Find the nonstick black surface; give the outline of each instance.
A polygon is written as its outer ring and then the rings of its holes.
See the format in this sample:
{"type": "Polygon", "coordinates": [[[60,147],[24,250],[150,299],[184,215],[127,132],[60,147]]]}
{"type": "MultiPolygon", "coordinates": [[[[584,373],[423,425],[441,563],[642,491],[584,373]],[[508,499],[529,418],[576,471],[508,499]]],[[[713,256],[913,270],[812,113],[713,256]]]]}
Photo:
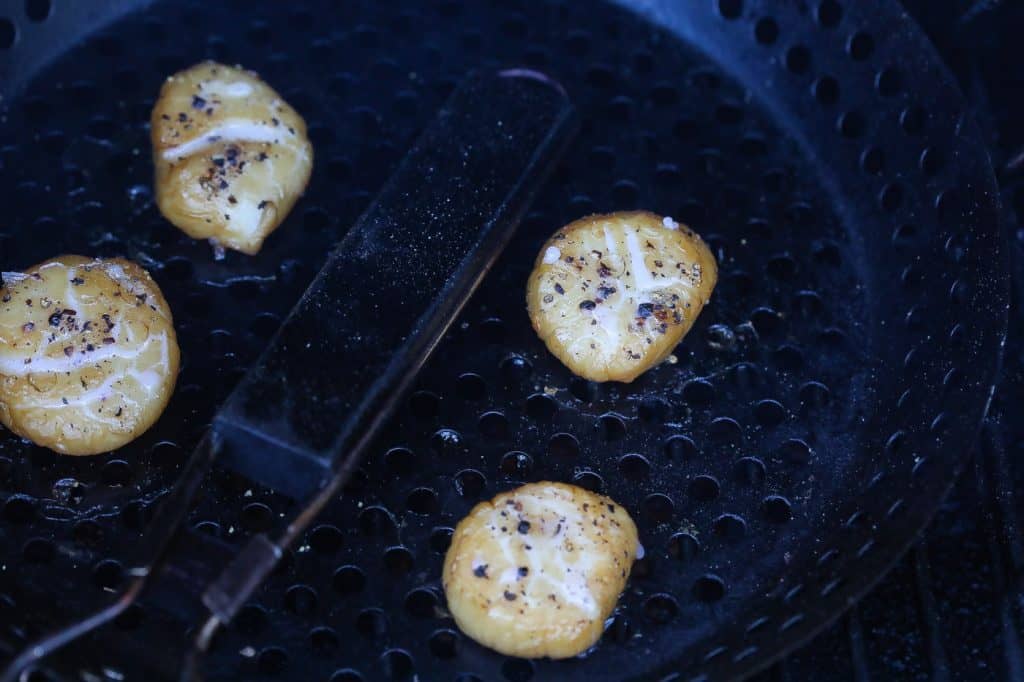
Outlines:
{"type": "MultiPolygon", "coordinates": [[[[59,252],[128,256],[152,270],[176,314],[184,364],[178,391],[158,427],[128,448],[94,459],[61,458],[4,435],[0,637],[9,649],[106,600],[120,579],[120,564],[215,410],[325,258],[462,74],[473,67],[526,65],[547,71],[565,83],[583,119],[581,135],[498,265],[419,380],[419,386],[357,477],[216,644],[207,664],[211,679],[277,675],[297,679],[399,678],[616,679],[672,672],[728,678],[757,668],[814,632],[877,579],[933,512],[960,465],[988,400],[1005,325],[1005,273],[991,172],[955,89],[923,40],[887,1],[780,3],[732,0],[636,4],[662,28],[619,6],[569,2],[467,3],[159,3],[81,41],[46,31],[74,8],[54,2],[52,17],[33,22],[18,1],[0,14],[15,20],[10,65],[27,42],[67,45],[64,55],[42,70],[17,62],[27,87],[4,100],[0,179],[6,199],[0,241],[3,270],[18,269],[59,252]],[[646,549],[604,640],[584,658],[560,662],[505,659],[460,636],[443,608],[439,569],[450,530],[475,502],[525,480],[566,480],[607,493],[632,511],[646,549]],[[550,357],[530,329],[522,297],[536,249],[555,228],[583,213],[645,207],[693,225],[714,246],[722,277],[713,300],[674,357],[629,386],[582,383],[550,357]],[[162,78],[206,56],[255,68],[307,118],[318,159],[308,194],[257,258],[231,254],[222,262],[164,222],[151,202],[147,116],[162,78]]],[[[219,474],[190,522],[224,538],[239,540],[296,511],[284,498],[219,474]]],[[[144,603],[117,625],[127,636],[150,642],[176,627],[144,603]]],[[[113,667],[132,679],[134,670],[119,651],[94,647],[63,664],[113,667]]]]}

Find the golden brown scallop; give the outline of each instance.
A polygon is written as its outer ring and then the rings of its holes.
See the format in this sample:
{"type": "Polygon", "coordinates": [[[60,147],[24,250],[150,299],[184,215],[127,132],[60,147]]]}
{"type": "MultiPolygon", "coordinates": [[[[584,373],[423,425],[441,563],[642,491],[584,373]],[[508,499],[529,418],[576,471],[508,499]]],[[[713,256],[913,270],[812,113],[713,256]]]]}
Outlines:
{"type": "Polygon", "coordinates": [[[158,286],[143,268],[124,259],[91,259],[80,256],[61,256],[35,266],[22,273],[3,273],[4,284],[0,289],[0,421],[14,433],[60,453],[72,455],[98,454],[121,447],[147,430],[163,412],[173,391],[179,367],[179,352],[170,310],[158,286]]]}
{"type": "Polygon", "coordinates": [[[303,118],[254,72],[207,61],[167,78],[152,112],[151,129],[157,203],[164,217],[195,239],[204,239],[249,254],[258,253],[266,237],[282,222],[306,187],[311,174],[313,153],[303,118]]]}
{"type": "Polygon", "coordinates": [[[443,567],[443,584],[449,609],[460,629],[479,643],[510,656],[565,658],[583,653],[599,639],[625,585],[640,547],[636,527],[626,511],[612,500],[577,487],[560,483],[542,482],[525,485],[477,505],[456,527],[443,567]]]}
{"type": "Polygon", "coordinates": [[[689,330],[709,299],[717,280],[717,264],[709,248],[693,230],[666,217],[640,211],[588,216],[561,228],[543,245],[528,283],[527,305],[534,328],[551,352],[574,373],[588,380],[629,382],[667,357],[689,330]]]}

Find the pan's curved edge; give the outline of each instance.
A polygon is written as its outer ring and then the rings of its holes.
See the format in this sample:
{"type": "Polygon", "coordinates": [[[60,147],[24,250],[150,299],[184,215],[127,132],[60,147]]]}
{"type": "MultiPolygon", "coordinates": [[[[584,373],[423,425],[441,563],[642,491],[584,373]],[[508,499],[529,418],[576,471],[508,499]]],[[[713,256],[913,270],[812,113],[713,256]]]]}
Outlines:
{"type": "MultiPolygon", "coordinates": [[[[783,622],[770,648],[755,644],[738,651],[724,643],[743,639],[755,629],[738,622],[731,625],[727,634],[709,638],[704,654],[662,669],[658,678],[666,680],[740,679],[761,672],[829,627],[877,585],[915,543],[921,531],[930,523],[971,457],[954,460],[926,505],[917,505],[886,528],[888,551],[857,557],[856,571],[847,570],[848,580],[826,595],[812,595],[806,590],[785,603],[795,615],[783,622]],[[812,600],[815,604],[810,616],[802,615],[812,600]]],[[[856,8],[872,15],[872,24],[886,26],[891,35],[897,34],[905,49],[915,51],[921,58],[914,66],[940,88],[942,97],[959,111],[955,141],[960,165],[975,172],[969,177],[978,181],[976,214],[982,227],[989,229],[983,242],[991,249],[994,266],[982,282],[994,318],[978,354],[988,362],[971,368],[983,378],[974,385],[981,399],[963,434],[963,442],[976,442],[990,408],[1002,365],[1008,327],[1010,294],[1009,255],[1005,242],[1000,198],[993,166],[976,121],[964,107],[965,97],[935,47],[905,10],[892,0],[876,0],[856,8]]],[[[825,188],[834,198],[841,194],[839,175],[820,159],[804,128],[793,123],[799,119],[759,72],[773,67],[765,62],[754,64],[740,60],[726,45],[709,43],[706,34],[672,3],[661,0],[610,0],[615,4],[637,13],[660,28],[668,30],[727,68],[729,72],[754,92],[784,130],[821,170],[825,188]]],[[[845,223],[853,216],[840,214],[845,223]]],[[[705,0],[709,6],[719,4],[705,0]]]]}

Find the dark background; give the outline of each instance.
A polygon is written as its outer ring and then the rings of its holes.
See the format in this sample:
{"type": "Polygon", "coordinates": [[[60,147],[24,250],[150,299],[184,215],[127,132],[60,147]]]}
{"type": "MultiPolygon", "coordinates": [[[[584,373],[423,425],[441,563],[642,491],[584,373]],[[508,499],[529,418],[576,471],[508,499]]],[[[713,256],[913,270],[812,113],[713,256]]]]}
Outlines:
{"type": "Polygon", "coordinates": [[[1024,584],[1024,551],[1019,523],[1024,511],[1024,327],[1021,322],[1022,262],[1024,251],[1024,3],[1017,0],[904,0],[903,5],[918,20],[955,74],[984,133],[1001,188],[1004,223],[1013,254],[1013,299],[1003,373],[982,438],[972,453],[973,461],[921,540],[873,592],[818,638],[761,676],[758,680],[1024,680],[1024,584]]]}

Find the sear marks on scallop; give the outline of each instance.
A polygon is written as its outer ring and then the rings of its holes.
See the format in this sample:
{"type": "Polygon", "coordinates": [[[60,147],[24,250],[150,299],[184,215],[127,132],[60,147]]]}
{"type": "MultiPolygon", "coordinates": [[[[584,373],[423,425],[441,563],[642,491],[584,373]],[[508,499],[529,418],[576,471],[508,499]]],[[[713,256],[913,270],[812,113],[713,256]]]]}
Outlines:
{"type": "Polygon", "coordinates": [[[303,118],[253,72],[207,61],[167,78],[150,117],[157,203],[164,217],[194,239],[208,239],[217,245],[253,255],[258,252],[267,236],[285,219],[309,181],[314,155],[303,118]]]}
{"type": "Polygon", "coordinates": [[[689,330],[708,301],[717,280],[717,264],[709,248],[693,230],[669,218],[641,211],[588,216],[559,229],[542,247],[527,286],[527,304],[533,326],[550,351],[574,373],[588,380],[629,382],[667,357],[689,330]]]}
{"type": "Polygon", "coordinates": [[[179,367],[179,353],[171,312],[158,286],[143,268],[124,259],[96,259],[67,255],[43,262],[21,273],[4,273],[0,297],[0,422],[16,434],[59,453],[74,455],[98,454],[121,447],[147,430],[163,412],[173,391],[179,367]]]}
{"type": "Polygon", "coordinates": [[[575,486],[550,482],[537,482],[497,495],[493,500],[479,504],[457,525],[445,560],[442,579],[448,606],[458,626],[469,636],[484,645],[510,656],[565,658],[583,653],[599,639],[631,572],[632,565],[641,550],[635,524],[623,508],[610,499],[575,486]]]}

